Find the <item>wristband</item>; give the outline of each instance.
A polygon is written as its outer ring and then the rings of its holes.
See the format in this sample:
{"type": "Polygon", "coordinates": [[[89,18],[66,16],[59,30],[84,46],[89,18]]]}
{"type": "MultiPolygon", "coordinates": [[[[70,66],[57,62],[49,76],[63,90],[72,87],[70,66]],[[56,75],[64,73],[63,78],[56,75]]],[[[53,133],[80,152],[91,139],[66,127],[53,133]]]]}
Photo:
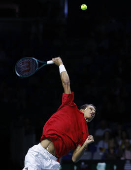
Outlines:
{"type": "Polygon", "coordinates": [[[60,66],[59,64],[59,70],[60,74],[65,71],[66,71],[65,67],[62,63],[60,66]]]}

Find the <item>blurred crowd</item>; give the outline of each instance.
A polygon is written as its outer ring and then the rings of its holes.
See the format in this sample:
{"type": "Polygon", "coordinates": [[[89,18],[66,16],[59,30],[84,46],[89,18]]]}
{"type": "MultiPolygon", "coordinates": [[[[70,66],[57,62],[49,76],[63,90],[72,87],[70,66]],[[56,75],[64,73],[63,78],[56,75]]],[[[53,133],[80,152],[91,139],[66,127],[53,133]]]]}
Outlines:
{"type": "MultiPolygon", "coordinates": [[[[130,135],[131,127],[131,123],[130,125],[125,123],[122,124],[117,122],[110,122],[106,120],[101,120],[97,125],[95,129],[92,128],[89,128],[89,132],[94,135],[95,142],[88,146],[88,149],[86,150],[84,156],[83,154],[84,159],[103,160],[127,160],[125,159],[131,160],[131,133],[130,135]],[[128,125],[128,129],[127,127],[128,125]],[[87,151],[87,155],[86,153],[87,151]]],[[[90,127],[90,125],[88,126],[90,127]]]]}
{"type": "MultiPolygon", "coordinates": [[[[43,125],[48,119],[57,109],[61,103],[61,98],[63,91],[59,75],[58,68],[55,66],[49,66],[42,69],[32,76],[26,79],[21,79],[17,77],[14,70],[16,61],[23,57],[32,56],[41,60],[49,60],[53,57],[57,56],[61,56],[71,79],[71,88],[75,95],[75,103],[79,106],[85,103],[93,103],[97,109],[97,114],[95,119],[89,125],[89,132],[95,137],[95,143],[90,145],[87,150],[91,155],[90,159],[131,159],[131,136],[130,132],[131,128],[131,120],[130,107],[131,97],[130,99],[131,74],[130,67],[131,63],[130,52],[131,20],[129,19],[124,20],[116,18],[110,17],[108,19],[96,17],[93,20],[89,17],[82,20],[86,19],[91,26],[85,26],[83,31],[77,28],[77,24],[71,25],[71,26],[58,23],[54,28],[51,24],[40,22],[35,20],[27,23],[22,21],[20,26],[15,23],[17,25],[16,29],[12,26],[10,31],[0,29],[0,76],[1,74],[0,92],[1,114],[1,133],[3,137],[1,142],[4,144],[9,142],[8,148],[10,148],[10,159],[19,162],[19,164],[23,164],[24,156],[28,148],[34,144],[39,142],[43,125]]],[[[3,28],[6,27],[3,23],[3,28]]]]}

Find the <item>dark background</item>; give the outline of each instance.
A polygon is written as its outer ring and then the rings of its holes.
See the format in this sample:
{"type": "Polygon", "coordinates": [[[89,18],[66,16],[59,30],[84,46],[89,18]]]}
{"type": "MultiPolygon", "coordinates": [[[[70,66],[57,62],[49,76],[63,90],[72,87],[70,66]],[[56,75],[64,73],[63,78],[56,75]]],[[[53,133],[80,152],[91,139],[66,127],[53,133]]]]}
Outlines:
{"type": "Polygon", "coordinates": [[[63,91],[57,66],[53,65],[46,66],[30,77],[24,79],[17,77],[14,70],[15,64],[20,58],[28,56],[36,58],[40,60],[49,60],[54,57],[60,56],[61,57],[70,77],[71,83],[71,89],[75,94],[75,102],[79,107],[83,104],[88,103],[92,103],[96,106],[97,112],[96,118],[89,125],[92,129],[97,129],[100,120],[106,119],[109,124],[113,122],[122,124],[124,128],[128,130],[131,126],[131,121],[130,106],[131,100],[130,96],[131,76],[131,54],[130,50],[131,42],[131,21],[130,2],[95,0],[92,1],[68,0],[68,14],[67,19],[64,15],[64,1],[56,0],[51,0],[31,1],[0,1],[0,82],[0,111],[1,113],[0,120],[2,156],[4,163],[9,162],[6,169],[14,168],[19,169],[23,167],[24,156],[28,148],[34,144],[39,142],[43,126],[48,119],[57,109],[60,105],[63,91]],[[29,143],[24,145],[23,136],[30,133],[34,135],[29,143]],[[84,3],[89,7],[86,11],[82,11],[79,6],[84,3]],[[16,8],[12,9],[11,4],[16,4],[16,8]],[[26,146],[26,148],[21,148],[26,146]],[[12,155],[12,150],[14,151],[12,155]]]}

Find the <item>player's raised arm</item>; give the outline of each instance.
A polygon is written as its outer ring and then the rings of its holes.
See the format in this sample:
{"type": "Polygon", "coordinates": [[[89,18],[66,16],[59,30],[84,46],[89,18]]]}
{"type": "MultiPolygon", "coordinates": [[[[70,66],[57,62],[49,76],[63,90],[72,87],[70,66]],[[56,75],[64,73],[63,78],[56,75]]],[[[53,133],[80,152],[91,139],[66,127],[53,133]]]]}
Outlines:
{"type": "Polygon", "coordinates": [[[67,72],[64,65],[63,64],[63,63],[60,57],[56,57],[58,58],[52,58],[52,61],[58,66],[59,66],[60,75],[62,83],[64,89],[64,93],[69,94],[71,94],[70,84],[70,80],[67,72]]]}

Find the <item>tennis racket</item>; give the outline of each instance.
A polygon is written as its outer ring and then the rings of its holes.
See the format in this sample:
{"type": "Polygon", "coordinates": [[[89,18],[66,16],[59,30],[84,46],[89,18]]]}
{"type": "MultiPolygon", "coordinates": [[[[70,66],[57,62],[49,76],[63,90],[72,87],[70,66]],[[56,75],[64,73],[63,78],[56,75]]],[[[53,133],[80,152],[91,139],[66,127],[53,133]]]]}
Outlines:
{"type": "Polygon", "coordinates": [[[41,61],[36,59],[32,57],[25,57],[17,61],[17,62],[15,66],[15,70],[16,74],[20,77],[24,77],[22,78],[28,77],[32,75],[37,71],[43,67],[43,66],[51,64],[55,64],[54,63],[52,60],[46,61],[41,61]]]}

